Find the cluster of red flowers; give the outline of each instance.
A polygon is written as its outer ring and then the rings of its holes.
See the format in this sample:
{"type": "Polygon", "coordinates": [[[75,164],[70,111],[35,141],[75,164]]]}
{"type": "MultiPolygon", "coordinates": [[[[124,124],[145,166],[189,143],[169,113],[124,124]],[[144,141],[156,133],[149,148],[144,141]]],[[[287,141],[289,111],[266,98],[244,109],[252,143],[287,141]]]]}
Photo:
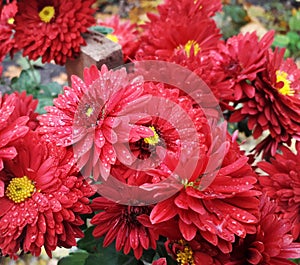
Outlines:
{"type": "MultiPolygon", "coordinates": [[[[129,256],[131,251],[136,259],[142,259],[144,251],[157,248],[161,240],[168,255],[152,261],[154,265],[166,265],[169,258],[179,265],[282,265],[294,264],[290,259],[300,259],[300,145],[297,141],[295,153],[287,146],[300,139],[300,71],[292,59],[284,59],[284,50],[270,50],[274,35],[271,31],[260,39],[255,33],[240,34],[224,41],[212,16],[221,9],[221,1],[187,0],[166,0],[158,9],[158,14],[148,14],[149,20],[138,30],[136,25],[121,21],[117,16],[96,24],[111,27],[114,31],[106,37],[121,44],[125,60],[136,60],[135,68],[142,60],[163,61],[169,65],[176,65],[189,71],[190,75],[185,81],[192,88],[190,76],[200,77],[211,88],[213,95],[230,122],[246,121],[255,139],[267,131],[269,135],[255,146],[256,154],[262,154],[262,160],[254,166],[238,144],[235,136],[227,133],[224,123],[216,128],[221,131],[225,128],[224,139],[213,137],[211,116],[218,116],[218,111],[208,104],[214,102],[200,89],[195,91],[157,80],[149,80],[149,69],[136,75],[123,68],[113,71],[103,65],[100,70],[95,66],[85,69],[82,79],[72,75],[71,82],[46,110],[46,114],[35,113],[37,101],[23,92],[0,96],[0,254],[15,257],[19,250],[39,255],[43,246],[49,255],[57,246],[70,247],[76,245],[76,238],[84,236],[80,228],[83,223],[80,215],[94,212],[91,223],[94,227],[93,234],[96,238],[104,237],[103,246],[115,245],[115,249],[129,256]],[[158,199],[147,197],[147,191],[156,189],[158,199]],[[90,205],[88,200],[97,190],[101,195],[97,194],[90,205]],[[137,188],[129,195],[124,186],[137,188]],[[216,172],[210,179],[208,169],[216,172]],[[196,100],[203,96],[201,104],[196,100]]],[[[93,24],[91,1],[33,1],[27,4],[22,0],[2,7],[0,33],[6,44],[0,44],[0,56],[23,49],[23,53],[33,59],[40,57],[47,62],[52,59],[61,64],[78,52],[84,41],[80,34],[93,24]]],[[[155,69],[163,75],[167,71],[155,69]]]]}

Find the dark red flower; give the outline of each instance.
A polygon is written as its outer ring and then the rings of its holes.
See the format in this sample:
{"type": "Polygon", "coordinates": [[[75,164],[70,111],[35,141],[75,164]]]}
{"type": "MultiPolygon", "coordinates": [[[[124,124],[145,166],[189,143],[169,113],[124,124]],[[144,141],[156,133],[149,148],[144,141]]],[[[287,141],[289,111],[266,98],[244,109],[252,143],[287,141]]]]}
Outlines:
{"type": "Polygon", "coordinates": [[[3,161],[6,160],[12,159],[18,154],[14,146],[14,141],[22,137],[27,133],[29,129],[26,125],[28,123],[29,117],[27,116],[21,116],[15,115],[15,111],[19,106],[19,100],[16,93],[3,96],[3,98],[0,92],[0,172],[3,168],[3,161]]]}
{"type": "Polygon", "coordinates": [[[76,237],[83,237],[83,233],[79,227],[84,223],[79,214],[91,213],[88,196],[89,197],[95,193],[88,184],[84,181],[83,177],[79,176],[72,157],[72,153],[63,148],[58,148],[53,145],[44,143],[35,132],[30,132],[16,143],[16,148],[18,155],[13,159],[4,163],[4,168],[0,173],[1,190],[0,205],[0,248],[3,255],[8,255],[14,258],[19,250],[30,252],[34,255],[39,256],[43,245],[48,255],[51,256],[51,253],[57,246],[68,247],[76,246],[76,237]]]}
{"type": "Polygon", "coordinates": [[[221,168],[212,182],[206,189],[202,190],[199,185],[201,178],[185,182],[185,188],[170,198],[155,205],[150,215],[150,219],[153,225],[170,220],[174,219],[178,221],[178,226],[183,238],[188,241],[193,240],[198,232],[206,240],[210,243],[216,246],[224,253],[228,253],[232,250],[231,245],[235,240],[235,235],[244,238],[247,233],[255,233],[258,213],[258,200],[256,196],[260,193],[253,188],[257,178],[251,168],[247,163],[247,157],[241,154],[236,143],[231,142],[228,149],[221,168]]]}
{"type": "Polygon", "coordinates": [[[100,175],[106,180],[110,173],[111,165],[116,163],[117,158],[125,164],[132,164],[132,157],[127,156],[129,152],[126,143],[139,140],[141,138],[153,135],[153,131],[138,124],[135,124],[136,118],[140,114],[130,115],[130,109],[144,104],[149,98],[147,95],[143,96],[143,91],[142,80],[129,81],[127,74],[125,69],[110,72],[104,64],[100,72],[95,65],[89,69],[85,69],[83,81],[76,76],[72,76],[72,87],[64,87],[64,93],[54,100],[54,106],[49,106],[45,108],[48,113],[38,117],[41,126],[38,130],[44,138],[59,145],[73,147],[75,156],[77,157],[78,166],[83,170],[85,176],[90,176],[92,172],[95,179],[98,179],[100,175]]]}
{"type": "Polygon", "coordinates": [[[23,0],[18,2],[18,7],[19,11],[16,15],[15,20],[15,48],[19,50],[23,49],[23,55],[29,57],[29,59],[35,60],[42,56],[42,62],[49,62],[53,60],[58,64],[65,64],[67,58],[73,58],[79,54],[81,45],[85,45],[85,41],[81,34],[89,27],[95,23],[93,15],[95,10],[90,7],[96,1],[92,0],[83,1],[79,0],[73,1],[69,0],[65,1],[59,0],[44,0],[40,1],[34,0],[29,5],[27,1],[23,0]]]}
{"type": "Polygon", "coordinates": [[[231,99],[235,102],[246,96],[250,98],[254,97],[255,89],[249,82],[255,80],[258,73],[265,69],[266,65],[266,53],[271,46],[274,36],[274,32],[270,31],[259,41],[256,32],[251,33],[241,34],[232,37],[227,40],[226,43],[220,42],[217,49],[211,51],[210,56],[210,61],[212,62],[213,66],[211,70],[211,78],[217,76],[220,80],[216,86],[227,87],[231,90],[234,97],[231,99]]]}
{"type": "Polygon", "coordinates": [[[144,214],[148,215],[151,210],[152,206],[130,206],[117,204],[102,197],[98,197],[93,200],[92,204],[92,208],[97,211],[102,211],[98,213],[92,218],[91,223],[96,226],[92,234],[96,237],[100,237],[105,235],[104,242],[104,247],[110,245],[115,239],[115,246],[117,251],[121,251],[123,249],[124,254],[128,254],[132,249],[136,258],[140,259],[144,250],[151,248],[156,250],[156,242],[158,238],[151,229],[145,227],[138,221],[138,217],[144,214]]]}
{"type": "Polygon", "coordinates": [[[290,220],[292,224],[292,234],[295,240],[299,237],[300,233],[300,159],[300,145],[298,142],[296,146],[297,154],[293,153],[291,150],[284,146],[280,147],[281,152],[276,154],[269,162],[265,161],[258,163],[258,167],[269,175],[262,174],[258,179],[263,191],[271,198],[277,202],[278,206],[277,211],[285,218],[290,220]]]}
{"type": "Polygon", "coordinates": [[[15,42],[13,36],[13,31],[15,27],[14,21],[15,21],[14,17],[17,12],[18,8],[17,5],[17,1],[12,1],[12,2],[0,7],[0,61],[2,61],[5,56],[6,55],[10,52],[13,47],[15,42]]]}
{"type": "Polygon", "coordinates": [[[123,56],[125,62],[129,59],[133,59],[135,56],[136,51],[139,45],[139,37],[138,35],[139,33],[137,29],[137,25],[133,24],[129,21],[120,21],[120,20],[119,16],[115,15],[103,21],[99,21],[98,20],[97,25],[109,27],[113,29],[113,32],[106,35],[106,37],[115,42],[120,44],[122,46],[122,50],[123,56]]]}
{"type": "Polygon", "coordinates": [[[289,58],[284,61],[284,50],[277,50],[274,52],[269,52],[265,68],[252,83],[255,90],[241,101],[242,107],[236,110],[231,117],[231,121],[240,121],[248,118],[248,128],[253,130],[253,136],[257,138],[262,135],[262,131],[269,130],[270,134],[254,148],[258,154],[263,151],[264,156],[274,156],[279,145],[283,143],[291,144],[291,138],[300,139],[300,71],[294,61],[289,58]]]}
{"type": "Polygon", "coordinates": [[[290,233],[291,227],[289,220],[280,218],[275,214],[276,204],[270,201],[267,197],[263,196],[261,199],[260,210],[261,215],[256,234],[248,235],[244,238],[238,239],[234,244],[232,253],[230,255],[230,261],[223,264],[228,265],[293,265],[294,263],[288,259],[299,258],[300,256],[300,243],[293,243],[293,238],[290,233]]]}
{"type": "Polygon", "coordinates": [[[148,14],[149,20],[143,27],[144,31],[142,35],[140,48],[137,54],[137,59],[155,59],[169,61],[173,61],[173,56],[179,51],[184,51],[187,56],[200,53],[204,54],[213,49],[216,48],[217,43],[221,36],[217,27],[214,21],[201,12],[201,1],[176,1],[170,1],[158,7],[159,15],[148,14]]]}

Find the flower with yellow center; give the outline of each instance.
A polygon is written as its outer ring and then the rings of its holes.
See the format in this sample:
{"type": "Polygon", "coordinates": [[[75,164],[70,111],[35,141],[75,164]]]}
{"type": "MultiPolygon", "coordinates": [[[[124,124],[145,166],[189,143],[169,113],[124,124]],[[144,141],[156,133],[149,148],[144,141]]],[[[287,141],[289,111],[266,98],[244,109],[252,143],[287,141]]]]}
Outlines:
{"type": "Polygon", "coordinates": [[[116,43],[118,43],[119,40],[117,36],[113,34],[107,34],[106,37],[107,38],[112,41],[116,43]]]}
{"type": "Polygon", "coordinates": [[[276,83],[282,82],[283,84],[283,86],[277,91],[283,95],[293,96],[295,93],[295,92],[291,87],[291,81],[287,79],[288,75],[286,72],[279,70],[277,70],[276,73],[276,83]]]}
{"type": "Polygon", "coordinates": [[[193,46],[194,55],[197,55],[200,50],[201,50],[200,46],[197,42],[193,40],[189,40],[183,47],[185,52],[188,58],[189,57],[190,57],[191,53],[191,49],[193,46]]]}
{"type": "Polygon", "coordinates": [[[193,256],[193,252],[191,248],[184,240],[181,240],[178,242],[184,246],[183,250],[179,250],[176,254],[177,256],[176,261],[181,265],[195,265],[194,259],[193,256]]]}
{"type": "Polygon", "coordinates": [[[11,19],[10,17],[7,21],[7,22],[9,25],[13,25],[15,20],[13,17],[11,19]]]}
{"type": "Polygon", "coordinates": [[[86,113],[85,113],[87,117],[90,117],[93,113],[93,109],[94,108],[90,107],[86,110],[86,113]]]}
{"type": "Polygon", "coordinates": [[[144,138],[144,142],[148,144],[153,146],[157,144],[159,141],[159,136],[154,127],[152,126],[148,127],[153,131],[154,135],[150,137],[144,138]]]}
{"type": "Polygon", "coordinates": [[[12,179],[6,189],[5,193],[8,198],[16,203],[20,203],[24,201],[28,198],[30,198],[35,190],[35,187],[33,183],[27,176],[24,176],[20,178],[17,177],[12,179]]]}
{"type": "Polygon", "coordinates": [[[53,6],[46,6],[39,12],[39,16],[42,21],[46,23],[49,23],[51,20],[55,15],[55,10],[53,6]]]}

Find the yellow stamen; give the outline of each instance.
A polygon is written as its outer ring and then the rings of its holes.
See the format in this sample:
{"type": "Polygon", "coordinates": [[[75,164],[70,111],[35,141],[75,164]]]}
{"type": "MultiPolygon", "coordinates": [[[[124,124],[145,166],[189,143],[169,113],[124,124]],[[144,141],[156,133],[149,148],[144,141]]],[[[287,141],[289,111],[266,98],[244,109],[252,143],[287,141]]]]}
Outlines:
{"type": "Polygon", "coordinates": [[[89,117],[91,116],[93,112],[93,108],[89,107],[86,111],[86,116],[89,117]]]}
{"type": "Polygon", "coordinates": [[[49,23],[54,16],[55,14],[55,10],[53,6],[45,6],[39,13],[39,15],[40,19],[44,22],[49,23]]]}
{"type": "Polygon", "coordinates": [[[9,18],[7,21],[7,23],[11,25],[14,24],[15,19],[13,18],[9,18]]]}
{"type": "Polygon", "coordinates": [[[196,56],[201,49],[199,45],[196,41],[192,40],[189,40],[184,46],[184,50],[187,56],[190,57],[191,53],[191,48],[193,47],[194,56],[195,54],[196,56]]]}
{"type": "Polygon", "coordinates": [[[181,265],[195,265],[194,259],[193,256],[193,252],[191,248],[185,241],[181,240],[180,239],[179,244],[182,244],[184,247],[182,251],[180,249],[176,254],[177,256],[176,261],[181,265]]]}
{"type": "Polygon", "coordinates": [[[112,41],[116,43],[118,43],[119,40],[117,36],[113,34],[107,34],[106,37],[107,38],[112,41]]]}
{"type": "Polygon", "coordinates": [[[144,138],[144,142],[150,145],[156,145],[159,141],[159,136],[156,131],[154,127],[152,126],[148,127],[153,131],[154,135],[150,137],[144,138]]]}
{"type": "Polygon", "coordinates": [[[20,178],[17,177],[12,179],[6,189],[5,193],[7,197],[16,203],[20,203],[24,201],[28,198],[30,198],[35,190],[35,187],[33,183],[27,176],[24,176],[20,178]]]}
{"type": "Polygon", "coordinates": [[[295,92],[291,87],[291,81],[287,79],[288,75],[286,72],[279,70],[277,70],[276,73],[276,83],[283,82],[283,86],[277,91],[283,95],[293,96],[295,93],[295,92]]]}

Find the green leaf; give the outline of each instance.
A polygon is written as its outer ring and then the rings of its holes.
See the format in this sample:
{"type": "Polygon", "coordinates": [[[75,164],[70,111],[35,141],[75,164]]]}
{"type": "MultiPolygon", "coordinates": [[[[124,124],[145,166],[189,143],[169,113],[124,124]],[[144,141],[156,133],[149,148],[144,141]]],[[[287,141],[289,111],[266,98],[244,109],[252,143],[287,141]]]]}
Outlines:
{"type": "Polygon", "coordinates": [[[277,34],[274,39],[273,46],[283,47],[287,47],[290,42],[290,40],[288,36],[281,34],[277,34]]]}
{"type": "Polygon", "coordinates": [[[114,30],[113,28],[102,26],[93,26],[89,28],[89,30],[98,32],[99,33],[106,34],[104,35],[108,34],[111,34],[114,30]]]}
{"type": "Polygon", "coordinates": [[[39,72],[35,70],[31,69],[27,69],[29,70],[22,70],[22,71],[19,77],[14,77],[11,81],[11,86],[13,90],[22,91],[26,90],[28,94],[33,94],[33,95],[35,98],[38,92],[38,85],[39,85],[41,81],[41,77],[39,72]]]}
{"type": "Polygon", "coordinates": [[[94,229],[94,227],[90,227],[84,231],[84,237],[77,242],[77,247],[83,250],[85,250],[90,253],[95,253],[97,250],[97,245],[99,244],[98,240],[95,239],[92,234],[94,229]]]}
{"type": "Polygon", "coordinates": [[[52,106],[53,104],[53,99],[48,97],[44,97],[46,98],[39,98],[38,105],[36,111],[41,114],[47,113],[46,112],[44,108],[46,106],[52,106]]]}
{"type": "Polygon", "coordinates": [[[89,254],[85,252],[72,252],[74,253],[70,253],[69,256],[63,258],[59,260],[58,265],[84,265],[89,254]]]}
{"type": "Polygon", "coordinates": [[[19,56],[17,60],[16,61],[17,64],[22,67],[22,69],[26,70],[32,68],[33,66],[42,67],[45,65],[42,62],[42,61],[41,57],[34,61],[22,56],[19,56]]]}
{"type": "Polygon", "coordinates": [[[38,98],[41,97],[49,97],[53,98],[58,96],[62,91],[62,86],[56,82],[50,82],[46,84],[43,84],[39,85],[40,91],[40,95],[39,93],[38,98]]]}
{"type": "Polygon", "coordinates": [[[299,10],[296,14],[289,19],[289,26],[290,30],[297,31],[299,31],[300,29],[300,12],[299,10]]]}
{"type": "Polygon", "coordinates": [[[300,37],[298,33],[294,31],[288,31],[290,32],[286,32],[288,33],[286,34],[289,39],[291,44],[293,45],[299,41],[300,39],[300,37]]]}
{"type": "Polygon", "coordinates": [[[244,9],[243,6],[239,5],[225,5],[223,8],[224,13],[228,16],[231,17],[232,21],[239,24],[245,24],[246,22],[247,13],[244,9]]]}

